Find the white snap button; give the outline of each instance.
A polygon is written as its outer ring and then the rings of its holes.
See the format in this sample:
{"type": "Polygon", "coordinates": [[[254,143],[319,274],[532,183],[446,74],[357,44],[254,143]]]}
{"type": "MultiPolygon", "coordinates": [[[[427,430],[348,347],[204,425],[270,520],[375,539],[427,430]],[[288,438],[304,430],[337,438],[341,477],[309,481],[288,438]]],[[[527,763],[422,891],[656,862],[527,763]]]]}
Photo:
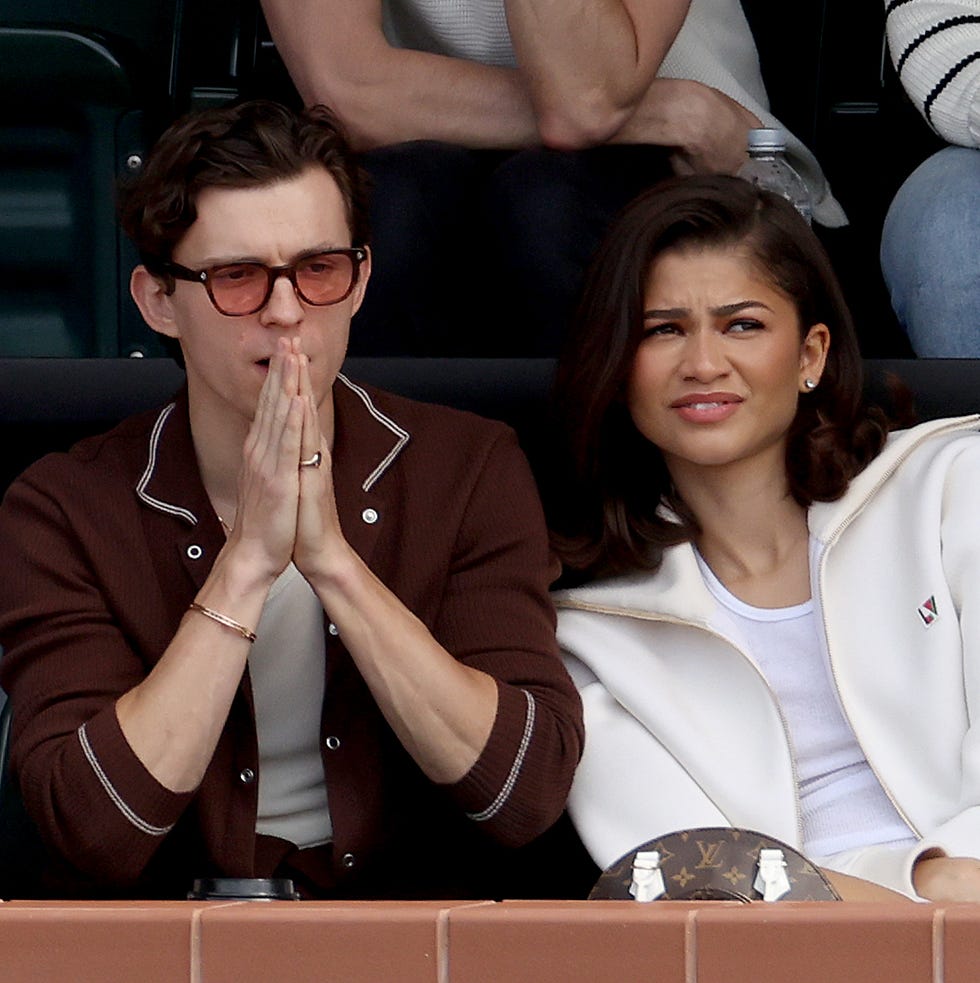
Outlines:
{"type": "Polygon", "coordinates": [[[372,508],[365,508],[362,513],[362,518],[365,523],[370,524],[377,523],[379,516],[378,512],[372,508]]]}
{"type": "Polygon", "coordinates": [[[343,866],[349,869],[355,865],[356,861],[355,856],[351,853],[345,853],[342,858],[342,862],[343,866]]]}
{"type": "Polygon", "coordinates": [[[328,623],[328,633],[333,636],[339,636],[339,631],[334,623],[328,623]]]}
{"type": "Polygon", "coordinates": [[[241,783],[247,785],[252,783],[255,778],[255,772],[250,768],[246,767],[241,770],[239,777],[241,783]]]}
{"type": "Polygon", "coordinates": [[[335,736],[330,736],[326,738],[325,743],[326,747],[330,750],[336,750],[340,747],[341,743],[340,739],[335,736]]]}
{"type": "Polygon", "coordinates": [[[203,554],[203,550],[198,544],[192,544],[186,549],[186,554],[190,559],[195,560],[199,559],[203,554]]]}

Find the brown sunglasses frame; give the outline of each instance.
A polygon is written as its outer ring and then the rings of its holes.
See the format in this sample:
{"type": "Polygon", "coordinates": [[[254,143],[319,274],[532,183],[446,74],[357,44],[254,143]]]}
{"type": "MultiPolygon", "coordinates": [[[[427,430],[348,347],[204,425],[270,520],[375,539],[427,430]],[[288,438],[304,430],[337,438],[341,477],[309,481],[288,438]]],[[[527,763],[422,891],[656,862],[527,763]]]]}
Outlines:
{"type": "Polygon", "coordinates": [[[360,266],[367,257],[367,249],[363,247],[347,247],[319,251],[306,255],[289,264],[270,266],[256,262],[227,263],[198,270],[192,269],[171,261],[149,261],[145,263],[152,273],[156,270],[173,278],[202,284],[205,288],[212,306],[223,316],[234,317],[250,316],[263,309],[269,301],[276,282],[280,276],[286,276],[298,297],[305,303],[318,307],[330,306],[341,302],[351,294],[359,279],[360,266]],[[267,288],[261,303],[249,311],[231,313],[221,308],[214,296],[211,279],[215,271],[238,265],[245,265],[261,268],[267,275],[267,288]],[[352,264],[351,281],[347,289],[339,298],[323,303],[317,303],[308,299],[299,287],[296,277],[296,268],[316,256],[347,255],[352,264]]]}

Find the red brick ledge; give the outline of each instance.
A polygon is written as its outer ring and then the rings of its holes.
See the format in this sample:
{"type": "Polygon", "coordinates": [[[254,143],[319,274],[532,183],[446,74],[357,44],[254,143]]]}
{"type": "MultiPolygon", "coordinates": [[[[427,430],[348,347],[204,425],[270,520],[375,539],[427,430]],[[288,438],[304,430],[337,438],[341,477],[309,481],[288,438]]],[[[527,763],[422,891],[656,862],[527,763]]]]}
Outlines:
{"type": "Polygon", "coordinates": [[[279,983],[590,983],[646,981],[669,983],[973,983],[980,979],[980,905],[943,905],[828,903],[733,904],[597,902],[272,902],[92,902],[12,902],[0,904],[0,981],[23,983],[279,983]]]}

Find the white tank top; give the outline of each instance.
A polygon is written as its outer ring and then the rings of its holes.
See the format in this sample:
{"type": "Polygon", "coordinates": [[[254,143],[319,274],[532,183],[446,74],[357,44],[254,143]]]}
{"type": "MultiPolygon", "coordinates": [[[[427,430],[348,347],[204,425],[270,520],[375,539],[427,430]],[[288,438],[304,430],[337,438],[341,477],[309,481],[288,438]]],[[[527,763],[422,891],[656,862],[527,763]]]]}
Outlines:
{"type": "Polygon", "coordinates": [[[698,553],[698,562],[708,589],[724,608],[734,636],[757,664],[774,693],[789,731],[796,768],[804,835],[803,850],[809,857],[828,857],[841,851],[884,843],[913,842],[914,837],[888,797],[869,764],[843,712],[829,665],[823,655],[813,601],[784,608],[758,608],[745,603],[726,590],[698,553]]]}
{"type": "Polygon", "coordinates": [[[325,686],[324,611],[315,593],[292,563],[273,584],[264,607],[247,661],[252,688],[259,750],[259,777],[257,833],[281,837],[304,849],[330,841],[332,829],[319,739],[325,686]]]}

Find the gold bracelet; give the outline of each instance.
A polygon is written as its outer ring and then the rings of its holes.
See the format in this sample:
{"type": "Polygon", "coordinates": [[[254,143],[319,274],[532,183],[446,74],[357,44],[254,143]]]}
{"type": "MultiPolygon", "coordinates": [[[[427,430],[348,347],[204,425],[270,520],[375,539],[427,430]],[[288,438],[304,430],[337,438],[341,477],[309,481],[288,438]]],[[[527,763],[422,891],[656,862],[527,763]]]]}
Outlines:
{"type": "Polygon", "coordinates": [[[189,609],[195,611],[199,612],[212,620],[237,632],[250,643],[254,643],[257,637],[255,633],[229,617],[196,602],[189,604],[189,609]]]}

